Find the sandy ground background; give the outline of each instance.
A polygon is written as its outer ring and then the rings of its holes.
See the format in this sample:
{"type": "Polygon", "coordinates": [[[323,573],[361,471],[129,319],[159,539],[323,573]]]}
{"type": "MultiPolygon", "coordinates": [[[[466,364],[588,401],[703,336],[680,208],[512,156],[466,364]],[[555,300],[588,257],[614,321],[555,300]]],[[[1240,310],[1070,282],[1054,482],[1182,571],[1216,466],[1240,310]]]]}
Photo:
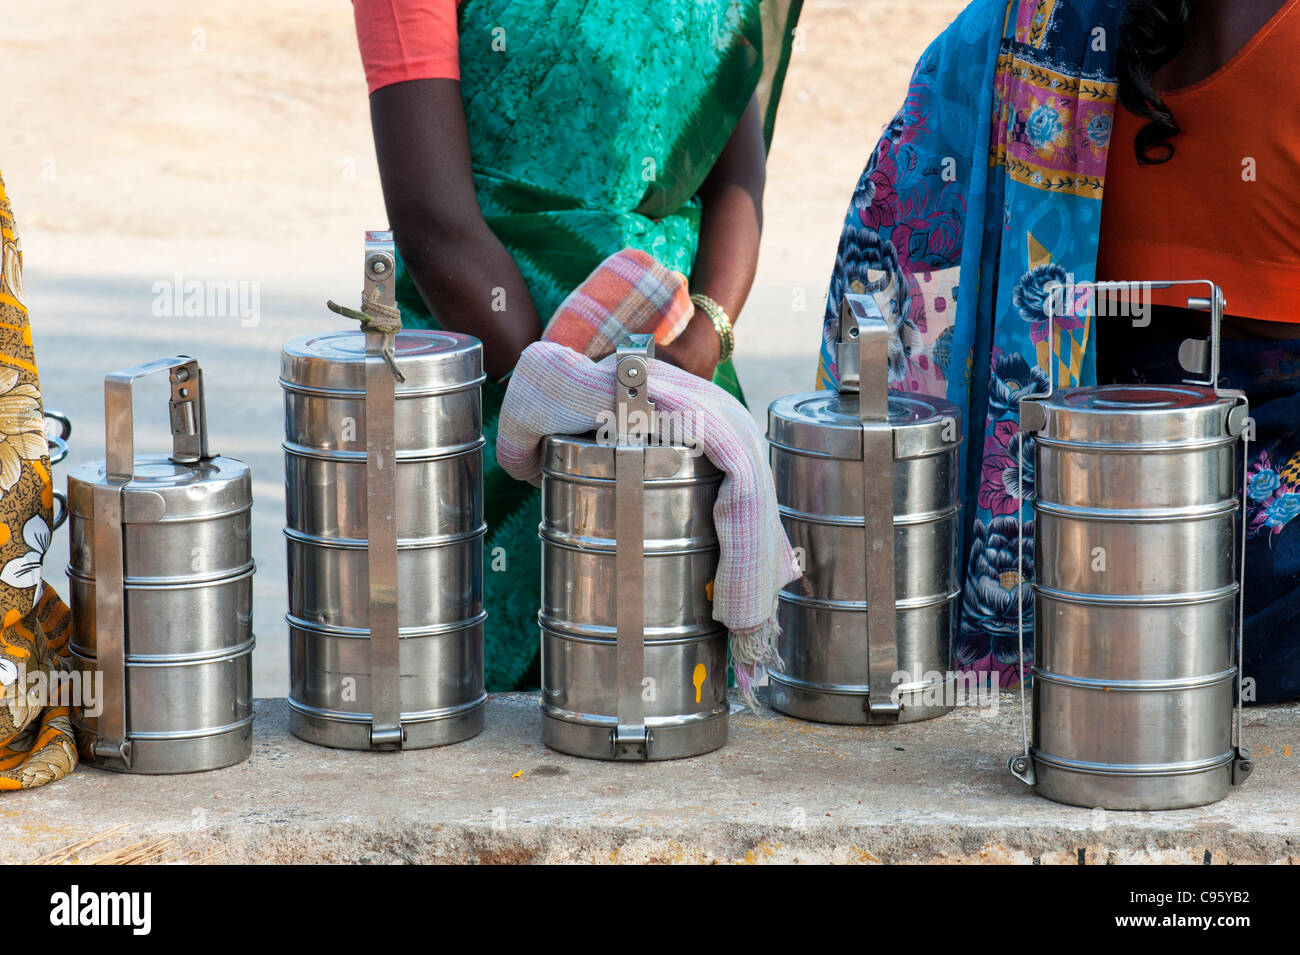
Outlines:
{"type": "MultiPolygon", "coordinates": [[[[7,6],[0,29],[8,117],[0,131],[0,164],[24,243],[26,290],[47,404],[74,418],[70,458],[59,471],[104,454],[102,383],[105,373],[174,352],[196,355],[204,367],[214,448],[250,463],[255,481],[256,624],[255,693],[282,696],[288,689],[280,393],[277,383],[279,346],[295,336],[345,325],[322,307],[327,296],[349,303],[359,294],[362,231],[387,225],[375,167],[364,82],[347,0],[182,0],[165,4],[126,0],[111,4],[44,0],[7,6]],[[154,318],[154,283],[181,280],[243,282],[258,294],[257,324],[234,317],[154,318]]],[[[757,283],[738,332],[737,364],[757,419],[778,395],[811,389],[826,285],[848,197],[882,128],[900,104],[912,66],[924,47],[964,6],[965,0],[808,0],[801,23],[805,47],[792,60],[769,163],[765,234],[757,283]]],[[[166,449],[165,378],[141,388],[137,402],[137,451],[166,449]]],[[[66,587],[67,535],[60,532],[46,560],[46,580],[66,587]]]]}

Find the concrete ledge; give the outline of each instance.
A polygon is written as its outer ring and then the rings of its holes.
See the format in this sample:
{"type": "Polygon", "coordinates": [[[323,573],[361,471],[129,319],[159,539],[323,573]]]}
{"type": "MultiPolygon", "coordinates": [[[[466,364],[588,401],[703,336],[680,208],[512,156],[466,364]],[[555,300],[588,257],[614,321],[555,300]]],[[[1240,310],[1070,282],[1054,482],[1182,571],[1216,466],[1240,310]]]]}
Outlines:
{"type": "Polygon", "coordinates": [[[536,695],[507,693],[489,700],[486,731],[471,741],[440,749],[388,754],[343,752],[313,746],[288,736],[285,701],[257,700],[253,757],[235,768],[186,776],[152,777],[118,775],[82,767],[71,778],[35,791],[0,795],[0,863],[25,862],[116,825],[129,825],[99,850],[159,836],[220,863],[343,862],[716,862],[1273,863],[1300,862],[1300,706],[1248,709],[1246,734],[1257,767],[1248,784],[1213,806],[1165,813],[1109,813],[1059,806],[1040,797],[1008,775],[1005,758],[1019,747],[1018,701],[1005,694],[997,711],[962,710],[931,722],[886,728],[848,728],[805,723],[772,714],[733,713],[730,741],[722,750],[696,759],[654,764],[613,764],[568,757],[542,747],[536,695]]]}

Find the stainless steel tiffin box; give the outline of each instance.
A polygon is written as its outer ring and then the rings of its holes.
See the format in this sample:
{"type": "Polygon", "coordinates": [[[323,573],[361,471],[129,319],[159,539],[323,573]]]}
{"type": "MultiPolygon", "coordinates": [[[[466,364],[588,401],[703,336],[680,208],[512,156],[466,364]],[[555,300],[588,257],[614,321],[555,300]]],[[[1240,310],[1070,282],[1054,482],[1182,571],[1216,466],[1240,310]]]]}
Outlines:
{"type": "MultiPolygon", "coordinates": [[[[397,382],[382,355],[382,336],[374,331],[350,330],[303,337],[284,345],[280,359],[285,408],[286,540],[288,555],[291,732],[313,743],[349,749],[400,749],[441,745],[469,738],[482,730],[485,700],[483,668],[483,448],[481,398],[481,343],[452,332],[412,330],[396,334],[393,357],[405,380],[397,382]]],[[[391,234],[368,233],[366,281],[391,301],[394,265],[391,234]]]]}
{"type": "Polygon", "coordinates": [[[1159,288],[1204,284],[1210,293],[1187,304],[1212,312],[1210,343],[1188,340],[1180,353],[1185,369],[1205,379],[1173,384],[1124,384],[1052,390],[1020,401],[1021,429],[1033,437],[1035,570],[1032,736],[1024,732],[1024,752],[1011,760],[1012,772],[1051,800],[1089,807],[1150,810],[1195,806],[1220,799],[1252,769],[1240,742],[1240,668],[1244,442],[1247,438],[1248,409],[1244,394],[1218,388],[1218,350],[1223,297],[1213,282],[1145,283],[1159,288]],[[1238,699],[1237,731],[1234,735],[1234,698],[1238,699]]]}
{"type": "Polygon", "coordinates": [[[768,412],[771,459],[782,522],[805,573],[779,593],[781,635],[778,646],[786,668],[770,674],[769,698],[774,709],[803,719],[846,724],[909,722],[943,715],[953,706],[952,650],[960,610],[957,555],[961,537],[956,491],[961,425],[958,409],[944,400],[887,390],[887,349],[890,332],[870,295],[847,295],[843,304],[838,359],[840,390],[788,396],[774,402],[768,412]]]}
{"type": "Polygon", "coordinates": [[[617,353],[619,421],[629,424],[614,440],[601,441],[598,436],[550,436],[543,450],[542,592],[541,605],[543,741],[565,753],[599,759],[658,760],[698,755],[721,747],[727,739],[729,705],[727,699],[728,633],[712,616],[711,586],[720,554],[712,513],[723,474],[697,448],[654,442],[653,409],[646,392],[653,338],[634,335],[617,353]]]}
{"type": "Polygon", "coordinates": [[[107,459],[84,464],[68,475],[72,651],[85,677],[103,673],[102,711],[96,718],[74,709],[85,729],[95,735],[90,760],[105,769],[144,774],[182,773],[217,768],[247,759],[252,749],[252,621],[251,476],[245,463],[209,452],[201,369],[195,360],[181,356],[161,359],[107,376],[105,386],[107,459]],[[170,373],[172,454],[134,454],[132,392],[135,380],[164,371],[170,373]]]}

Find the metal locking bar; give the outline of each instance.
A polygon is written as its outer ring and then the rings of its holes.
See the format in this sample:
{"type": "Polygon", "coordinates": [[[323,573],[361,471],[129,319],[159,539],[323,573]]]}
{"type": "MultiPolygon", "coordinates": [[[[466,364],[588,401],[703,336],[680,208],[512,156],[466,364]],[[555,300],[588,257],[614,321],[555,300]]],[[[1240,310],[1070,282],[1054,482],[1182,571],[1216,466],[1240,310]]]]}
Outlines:
{"type": "Polygon", "coordinates": [[[1191,374],[1203,374],[1205,378],[1185,382],[1212,388],[1217,396],[1240,399],[1242,406],[1230,414],[1228,424],[1229,434],[1237,435],[1244,429],[1247,412],[1244,393],[1239,390],[1221,388],[1219,384],[1221,329],[1226,300],[1218,286],[1212,280],[1163,280],[1142,282],[1130,281],[1076,282],[1071,286],[1060,285],[1049,289],[1046,311],[1049,354],[1046,392],[1022,398],[1021,429],[1037,431],[1044,427],[1042,403],[1054,394],[1056,387],[1055,319],[1059,300],[1069,289],[1093,291],[1094,304],[1099,295],[1117,292],[1130,293],[1133,289],[1160,290],[1189,286],[1206,286],[1207,296],[1189,296],[1185,306],[1190,310],[1202,310],[1211,312],[1211,336],[1209,340],[1189,339],[1182,342],[1178,351],[1179,364],[1191,374]]]}
{"type": "MultiPolygon", "coordinates": [[[[401,749],[405,738],[401,716],[397,557],[395,416],[396,382],[383,354],[384,335],[367,328],[365,368],[366,511],[367,539],[371,731],[371,748],[386,750],[401,749]]],[[[395,248],[391,231],[366,232],[363,300],[374,298],[383,305],[395,306],[395,248]]]]}
{"type": "Polygon", "coordinates": [[[125,558],[122,522],[124,488],[134,477],[133,385],[137,380],[164,371],[170,372],[171,393],[169,411],[173,447],[170,459],[177,464],[196,465],[214,456],[209,452],[201,368],[190,356],[176,356],[156,360],[109,374],[105,379],[106,484],[94,486],[92,497],[95,520],[94,537],[96,664],[104,677],[103,709],[98,722],[98,736],[90,747],[96,759],[130,768],[132,756],[127,715],[126,656],[125,558]]]}
{"type": "Polygon", "coordinates": [[[893,675],[899,671],[895,580],[893,471],[894,437],[889,421],[888,365],[889,327],[872,295],[845,294],[841,303],[839,355],[842,393],[857,391],[862,432],[862,497],[863,503],[868,669],[868,695],[863,707],[869,724],[897,723],[903,706],[894,695],[893,675]]]}
{"type": "Polygon", "coordinates": [[[1235,786],[1243,784],[1253,770],[1253,762],[1243,740],[1244,725],[1243,712],[1244,646],[1244,604],[1248,493],[1249,489],[1249,458],[1250,428],[1243,428],[1242,437],[1243,442],[1242,485],[1240,508],[1239,571],[1239,582],[1237,616],[1236,653],[1237,682],[1236,729],[1234,741],[1234,759],[1232,765],[1231,783],[1235,786]]]}
{"type": "Polygon", "coordinates": [[[1228,422],[1228,433],[1242,436],[1242,476],[1240,510],[1239,567],[1236,647],[1237,699],[1235,712],[1234,759],[1232,764],[1231,783],[1235,786],[1243,784],[1253,769],[1253,762],[1243,743],[1244,616],[1245,564],[1249,478],[1249,447],[1251,436],[1248,426],[1249,406],[1243,391],[1221,388],[1219,382],[1223,314],[1226,307],[1226,300],[1218,286],[1207,280],[1208,296],[1187,298],[1187,308],[1211,312],[1211,333],[1209,341],[1188,338],[1181,343],[1178,354],[1181,366],[1191,374],[1204,373],[1207,380],[1198,383],[1212,387],[1218,396],[1237,398],[1239,403],[1231,410],[1228,422]]]}
{"type": "Polygon", "coordinates": [[[615,760],[641,761],[649,759],[653,738],[646,725],[642,686],[644,675],[644,495],[646,445],[653,439],[656,429],[654,406],[648,395],[649,359],[653,356],[654,340],[651,335],[633,335],[616,350],[616,383],[617,445],[615,449],[615,488],[617,675],[617,727],[611,731],[612,754],[615,760]]]}

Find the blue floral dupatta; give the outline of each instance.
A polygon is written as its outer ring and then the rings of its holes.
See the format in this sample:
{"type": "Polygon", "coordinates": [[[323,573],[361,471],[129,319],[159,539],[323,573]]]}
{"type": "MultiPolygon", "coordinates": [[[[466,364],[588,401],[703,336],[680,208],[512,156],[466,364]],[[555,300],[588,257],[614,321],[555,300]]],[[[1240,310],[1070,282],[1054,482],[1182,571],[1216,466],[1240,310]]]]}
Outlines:
{"type": "Polygon", "coordinates": [[[1113,58],[1123,0],[975,0],[924,53],[913,75],[906,101],[881,138],[857,186],[843,229],[828,297],[817,387],[834,387],[839,302],[845,292],[872,293],[895,328],[890,355],[891,388],[948,398],[965,413],[959,494],[963,506],[965,569],[956,662],[964,669],[998,672],[1003,685],[1018,680],[1017,616],[1023,594],[1027,628],[1032,619],[1032,520],[1024,528],[1024,577],[1017,571],[1018,507],[1032,492],[1032,439],[1025,439],[1023,487],[1018,477],[1017,454],[1022,450],[1017,407],[1021,397],[1046,390],[1049,355],[1055,354],[1058,387],[1093,384],[1096,376],[1092,318],[1084,299],[1068,306],[1049,349],[1045,303],[1049,285],[1094,280],[1106,160],[1116,96],[1113,58]]]}

